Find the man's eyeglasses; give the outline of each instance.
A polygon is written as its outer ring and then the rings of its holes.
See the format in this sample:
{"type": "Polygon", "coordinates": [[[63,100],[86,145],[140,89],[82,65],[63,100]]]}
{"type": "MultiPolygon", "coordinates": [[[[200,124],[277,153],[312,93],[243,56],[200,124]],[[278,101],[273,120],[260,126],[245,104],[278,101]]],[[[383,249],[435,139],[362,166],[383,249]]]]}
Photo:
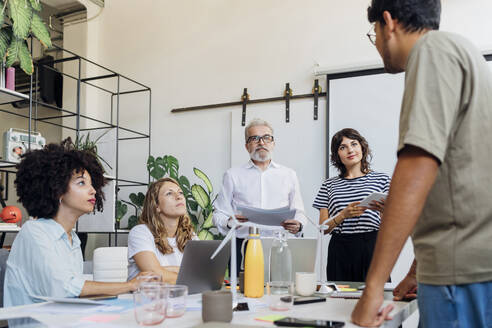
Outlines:
{"type": "Polygon", "coordinates": [[[250,142],[259,143],[261,139],[265,143],[270,143],[274,141],[274,137],[272,135],[266,134],[267,135],[259,136],[251,136],[247,139],[247,143],[252,143],[250,142]]]}
{"type": "Polygon", "coordinates": [[[376,45],[376,39],[375,26],[373,23],[372,26],[368,33],[366,34],[370,42],[374,45],[376,45]]]}

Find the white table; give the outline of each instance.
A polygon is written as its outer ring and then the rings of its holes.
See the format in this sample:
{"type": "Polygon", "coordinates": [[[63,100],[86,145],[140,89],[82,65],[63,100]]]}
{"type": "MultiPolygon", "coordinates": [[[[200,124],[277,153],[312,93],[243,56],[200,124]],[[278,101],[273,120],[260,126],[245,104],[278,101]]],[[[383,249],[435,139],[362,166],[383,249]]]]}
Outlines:
{"type": "MultiPolygon", "coordinates": [[[[238,325],[270,327],[276,327],[271,323],[254,320],[257,317],[264,316],[270,314],[282,314],[286,316],[308,319],[319,319],[341,321],[345,321],[345,327],[358,327],[350,322],[350,315],[357,301],[358,300],[350,299],[328,298],[326,302],[292,306],[294,307],[290,310],[285,312],[275,312],[268,309],[267,307],[258,309],[258,312],[235,312],[231,324],[238,325]]],[[[230,325],[208,324],[203,324],[201,317],[201,311],[188,311],[181,318],[166,319],[163,324],[155,326],[157,327],[174,327],[172,328],[203,326],[204,327],[227,327],[230,325]]],[[[384,305],[394,303],[394,309],[392,313],[393,319],[385,323],[383,327],[399,327],[417,308],[417,301],[408,302],[393,302],[390,300],[385,300],[384,305]]],[[[32,313],[31,316],[49,325],[58,325],[61,323],[76,323],[83,317],[89,316],[91,314],[64,314],[60,315],[48,314],[32,313]]],[[[32,305],[0,309],[0,319],[18,316],[26,316],[30,315],[28,311],[23,311],[41,305],[39,304],[32,305]]],[[[111,325],[122,327],[139,327],[135,321],[133,310],[126,311],[128,312],[121,313],[119,318],[107,323],[111,325]]],[[[201,298],[201,294],[188,296],[191,302],[194,299],[201,298]]],[[[132,295],[121,295],[122,298],[132,298],[132,295]]]]}

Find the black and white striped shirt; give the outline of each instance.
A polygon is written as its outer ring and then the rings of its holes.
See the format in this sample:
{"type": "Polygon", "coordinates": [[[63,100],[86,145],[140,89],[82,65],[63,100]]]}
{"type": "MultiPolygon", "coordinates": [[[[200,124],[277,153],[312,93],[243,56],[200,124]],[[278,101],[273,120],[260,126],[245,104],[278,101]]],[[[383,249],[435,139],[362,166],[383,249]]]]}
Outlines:
{"type": "MultiPolygon", "coordinates": [[[[313,207],[318,209],[327,208],[329,213],[329,217],[333,217],[341,211],[350,203],[357,201],[361,201],[366,197],[374,192],[378,192],[389,193],[390,178],[387,174],[381,173],[371,172],[364,176],[352,179],[347,179],[337,176],[324,181],[313,203],[313,207]]],[[[371,210],[367,210],[359,217],[347,218],[331,232],[334,233],[359,233],[375,231],[379,230],[380,218],[379,212],[371,210]]]]}

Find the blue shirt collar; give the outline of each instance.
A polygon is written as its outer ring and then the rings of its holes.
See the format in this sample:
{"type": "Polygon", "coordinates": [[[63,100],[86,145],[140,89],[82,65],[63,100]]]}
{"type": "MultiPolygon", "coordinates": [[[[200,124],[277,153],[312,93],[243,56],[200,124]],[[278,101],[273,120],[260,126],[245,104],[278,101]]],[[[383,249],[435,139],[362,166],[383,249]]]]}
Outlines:
{"type": "MultiPolygon", "coordinates": [[[[53,219],[38,218],[37,220],[44,223],[46,227],[46,231],[52,236],[54,240],[63,239],[67,239],[67,243],[68,241],[68,237],[62,225],[57,222],[53,219]]],[[[71,232],[72,240],[72,247],[79,247],[81,243],[81,242],[76,233],[72,230],[71,232]]]]}

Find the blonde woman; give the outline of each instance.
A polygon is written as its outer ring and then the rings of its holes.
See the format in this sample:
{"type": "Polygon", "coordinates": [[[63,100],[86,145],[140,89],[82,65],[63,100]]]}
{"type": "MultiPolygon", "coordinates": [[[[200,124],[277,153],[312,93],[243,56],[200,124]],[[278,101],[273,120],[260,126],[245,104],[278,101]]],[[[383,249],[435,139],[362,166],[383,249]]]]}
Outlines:
{"type": "Polygon", "coordinates": [[[190,239],[198,239],[195,234],[190,219],[187,214],[185,197],[179,185],[173,178],[162,178],[150,185],[145,198],[143,209],[138,225],[131,229],[128,238],[128,256],[129,262],[128,279],[132,279],[140,272],[151,271],[162,276],[164,282],[175,283],[181,262],[185,245],[190,239]]]}

